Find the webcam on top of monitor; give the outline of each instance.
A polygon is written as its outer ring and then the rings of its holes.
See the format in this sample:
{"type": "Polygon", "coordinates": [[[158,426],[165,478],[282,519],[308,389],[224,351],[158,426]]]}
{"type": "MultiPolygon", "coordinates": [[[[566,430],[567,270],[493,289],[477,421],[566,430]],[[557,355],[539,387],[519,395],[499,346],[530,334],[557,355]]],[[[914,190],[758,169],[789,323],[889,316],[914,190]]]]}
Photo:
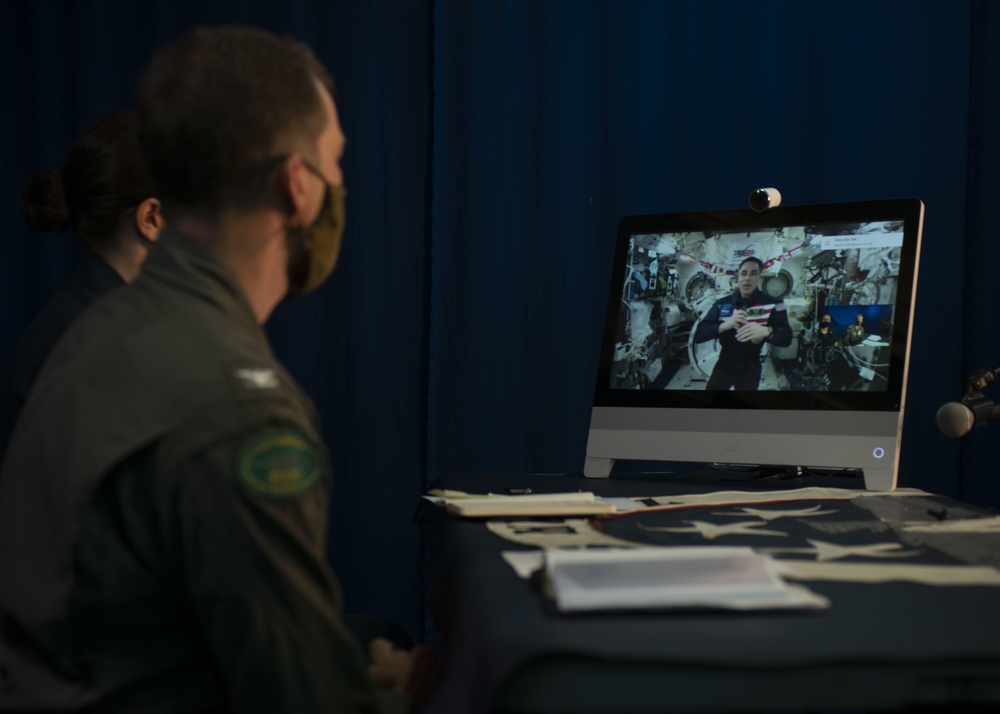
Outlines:
{"type": "Polygon", "coordinates": [[[749,204],[752,209],[757,212],[762,212],[770,208],[779,206],[781,201],[781,194],[776,188],[761,188],[753,191],[749,196],[749,204]]]}

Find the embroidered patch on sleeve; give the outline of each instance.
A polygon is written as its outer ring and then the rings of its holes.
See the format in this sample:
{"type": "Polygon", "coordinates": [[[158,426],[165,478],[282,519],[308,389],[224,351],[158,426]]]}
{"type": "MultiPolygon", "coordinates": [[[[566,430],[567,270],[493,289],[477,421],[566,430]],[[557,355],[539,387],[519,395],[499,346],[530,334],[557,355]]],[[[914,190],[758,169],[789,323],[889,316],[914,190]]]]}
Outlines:
{"type": "Polygon", "coordinates": [[[260,432],[245,442],[239,456],[238,472],[240,481],[254,493],[267,498],[294,498],[307,493],[322,481],[323,461],[320,450],[309,440],[296,430],[260,432]]]}

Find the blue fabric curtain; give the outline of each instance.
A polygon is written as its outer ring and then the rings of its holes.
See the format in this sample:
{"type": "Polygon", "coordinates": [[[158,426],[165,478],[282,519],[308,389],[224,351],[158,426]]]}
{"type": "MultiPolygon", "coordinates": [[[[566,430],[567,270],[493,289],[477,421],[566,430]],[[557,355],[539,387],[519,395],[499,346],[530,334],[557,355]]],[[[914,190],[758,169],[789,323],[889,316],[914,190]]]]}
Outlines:
{"type": "Polygon", "coordinates": [[[951,441],[933,423],[936,408],[961,396],[967,375],[1000,360],[992,309],[998,249],[991,210],[1000,189],[1000,144],[993,129],[1000,120],[1000,11],[990,1],[734,0],[295,0],[289,3],[243,0],[42,0],[4,3],[0,20],[2,166],[0,359],[73,265],[75,248],[66,236],[36,236],[18,216],[17,193],[34,171],[57,166],[79,127],[106,111],[131,104],[136,77],[154,49],[192,24],[249,23],[308,42],[333,73],[348,149],[343,162],[348,190],[348,227],[343,258],[332,280],[314,295],[279,308],[269,324],[275,350],[317,402],[337,474],[330,533],[330,559],[345,585],[348,609],[385,614],[422,635],[419,538],[411,516],[423,487],[442,473],[576,471],[582,467],[616,224],[622,214],[741,207],[753,187],[777,186],[788,204],[918,195],[927,208],[902,456],[902,484],[1000,506],[993,448],[997,424],[951,441]]]}
{"type": "Polygon", "coordinates": [[[927,207],[902,455],[902,484],[982,500],[996,499],[988,453],[958,469],[964,444],[942,436],[933,419],[939,405],[960,398],[966,373],[998,351],[984,319],[969,325],[961,316],[987,285],[966,283],[974,272],[989,281],[978,250],[990,233],[969,224],[970,209],[988,207],[989,194],[970,193],[974,167],[981,173],[996,165],[996,148],[984,154],[996,102],[996,12],[988,3],[960,2],[668,2],[645,0],[475,3],[441,0],[435,8],[434,107],[429,453],[430,474],[461,470],[560,471],[581,469],[616,220],[623,214],[742,207],[753,187],[776,186],[789,204],[911,196],[922,197],[927,207]]]}
{"type": "MultiPolygon", "coordinates": [[[[952,244],[962,239],[965,257],[963,285],[932,286],[934,298],[948,301],[937,310],[928,309],[917,317],[924,330],[933,331],[952,316],[961,316],[961,340],[964,356],[961,376],[945,370],[939,373],[944,383],[951,384],[980,369],[1000,367],[1000,338],[993,309],[998,287],[997,275],[1000,264],[1000,242],[998,238],[998,198],[1000,194],[1000,100],[1000,6],[985,1],[974,3],[971,32],[970,73],[972,92],[969,108],[968,174],[965,185],[967,206],[966,225],[956,220],[948,234],[952,244]]],[[[957,494],[974,502],[995,507],[1000,506],[1000,471],[997,467],[998,424],[977,428],[962,440],[957,494]]],[[[1000,402],[1000,389],[993,387],[983,393],[1000,402]]],[[[934,275],[935,263],[924,262],[934,275]]],[[[946,472],[955,470],[954,464],[945,465],[946,472]]],[[[930,352],[931,363],[936,352],[930,352]]]]}

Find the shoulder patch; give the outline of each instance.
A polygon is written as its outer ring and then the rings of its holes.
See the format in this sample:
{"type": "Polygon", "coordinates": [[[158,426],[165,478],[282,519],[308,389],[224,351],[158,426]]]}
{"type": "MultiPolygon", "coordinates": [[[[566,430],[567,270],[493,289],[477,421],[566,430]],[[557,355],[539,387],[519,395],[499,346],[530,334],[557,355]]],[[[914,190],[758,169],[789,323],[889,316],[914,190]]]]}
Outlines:
{"type": "Polygon", "coordinates": [[[246,441],[241,449],[238,464],[238,475],[241,482],[254,494],[273,499],[294,498],[305,494],[317,486],[322,480],[324,459],[319,448],[299,432],[291,430],[275,430],[257,433],[246,441]]]}

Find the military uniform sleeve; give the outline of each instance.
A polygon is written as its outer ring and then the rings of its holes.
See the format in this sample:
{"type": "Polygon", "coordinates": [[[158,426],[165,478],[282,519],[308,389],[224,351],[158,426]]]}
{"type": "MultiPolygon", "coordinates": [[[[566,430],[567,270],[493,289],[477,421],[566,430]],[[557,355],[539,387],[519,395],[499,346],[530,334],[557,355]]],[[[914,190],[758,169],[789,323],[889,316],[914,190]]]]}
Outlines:
{"type": "Polygon", "coordinates": [[[339,584],[323,559],[328,493],[327,465],[323,448],[297,429],[276,427],[243,432],[221,441],[173,465],[172,494],[164,520],[163,542],[170,544],[172,570],[193,612],[199,630],[229,694],[234,710],[242,712],[340,712],[351,714],[383,711],[359,646],[341,622],[339,584]]]}

